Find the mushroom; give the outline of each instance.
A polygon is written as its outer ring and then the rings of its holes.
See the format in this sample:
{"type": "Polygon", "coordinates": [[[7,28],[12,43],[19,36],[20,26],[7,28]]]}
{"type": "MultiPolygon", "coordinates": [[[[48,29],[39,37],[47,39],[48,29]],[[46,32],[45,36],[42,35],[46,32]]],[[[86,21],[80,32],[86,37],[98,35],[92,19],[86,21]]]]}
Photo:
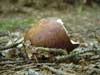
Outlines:
{"type": "Polygon", "coordinates": [[[70,39],[68,32],[64,26],[64,25],[63,21],[59,18],[44,18],[40,20],[37,24],[32,26],[25,34],[25,38],[26,40],[30,40],[30,41],[33,46],[40,47],[56,48],[59,48],[66,49],[68,53],[71,52],[71,51],[79,46],[79,42],[74,42],[74,41],[70,39]]]}

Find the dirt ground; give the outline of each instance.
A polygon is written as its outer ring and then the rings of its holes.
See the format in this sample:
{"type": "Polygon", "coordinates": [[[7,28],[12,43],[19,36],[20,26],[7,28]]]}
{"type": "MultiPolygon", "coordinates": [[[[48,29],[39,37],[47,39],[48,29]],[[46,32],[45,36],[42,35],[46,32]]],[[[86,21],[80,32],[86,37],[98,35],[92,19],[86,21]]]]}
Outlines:
{"type": "Polygon", "coordinates": [[[18,31],[22,34],[33,24],[37,22],[38,22],[39,19],[49,17],[57,17],[61,18],[64,22],[64,24],[69,33],[70,36],[72,40],[78,41],[80,42],[80,46],[71,53],[74,53],[74,51],[79,52],[89,50],[94,50],[92,51],[83,53],[79,55],[76,54],[76,57],[73,57],[73,55],[71,54],[68,55],[72,55],[72,56],[73,60],[69,59],[69,58],[64,62],[58,63],[56,64],[54,60],[52,63],[48,61],[40,63],[41,62],[29,63],[25,63],[25,60],[23,65],[23,59],[22,62],[18,60],[20,60],[22,59],[18,57],[17,58],[15,56],[14,60],[15,58],[17,59],[13,61],[8,58],[8,56],[6,60],[0,60],[0,75],[100,75],[100,9],[98,8],[92,8],[82,9],[81,7],[79,8],[70,8],[74,10],[67,9],[63,10],[48,9],[36,10],[31,9],[33,8],[28,9],[24,8],[23,9],[24,12],[11,12],[5,13],[0,15],[0,21],[1,27],[0,29],[5,31],[8,30],[12,30],[11,33],[14,33],[18,31]],[[79,61],[74,63],[74,59],[75,59],[78,60],[79,61]],[[13,28],[16,26],[14,25],[17,25],[19,26],[14,29],[13,28]],[[10,21],[14,20],[14,23],[10,22],[10,21]],[[66,62],[66,61],[71,60],[70,62],[66,62]],[[5,23],[5,29],[4,27],[3,23],[4,25],[5,23]],[[18,62],[17,65],[15,62],[18,62]],[[21,25],[18,25],[19,23],[21,25]],[[8,26],[11,25],[11,27],[8,26]],[[79,59],[77,58],[78,56],[79,58],[79,59]],[[11,29],[9,29],[10,27],[11,29]]]}

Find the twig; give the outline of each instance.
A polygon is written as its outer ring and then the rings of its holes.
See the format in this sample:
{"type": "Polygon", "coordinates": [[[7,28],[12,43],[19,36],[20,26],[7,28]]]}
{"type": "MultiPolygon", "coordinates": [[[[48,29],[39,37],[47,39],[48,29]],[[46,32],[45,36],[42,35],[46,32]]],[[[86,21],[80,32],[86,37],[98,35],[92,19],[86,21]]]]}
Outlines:
{"type": "Polygon", "coordinates": [[[78,61],[79,59],[80,57],[81,59],[80,55],[88,52],[100,52],[100,50],[84,50],[84,51],[77,53],[75,53],[68,55],[56,57],[55,56],[56,62],[66,62],[73,61],[73,59],[78,61]],[[77,58],[78,56],[78,60],[77,58]],[[76,56],[77,56],[77,57],[76,58],[76,56]]]}
{"type": "Polygon", "coordinates": [[[53,67],[45,66],[43,67],[49,70],[57,75],[74,75],[76,74],[67,73],[61,70],[54,69],[53,67]]]}
{"type": "Polygon", "coordinates": [[[49,52],[56,55],[66,55],[67,53],[67,51],[63,49],[50,48],[38,47],[33,47],[38,51],[42,51],[49,52]]]}
{"type": "Polygon", "coordinates": [[[93,66],[93,64],[89,64],[88,66],[84,66],[72,64],[60,64],[60,66],[64,66],[63,67],[72,69],[73,67],[73,70],[79,70],[80,72],[80,70],[84,71],[88,70],[98,72],[96,73],[100,73],[100,69],[95,67],[96,65],[93,66]]]}
{"type": "Polygon", "coordinates": [[[16,42],[15,43],[8,46],[2,47],[1,46],[0,51],[2,51],[12,48],[16,47],[23,42],[24,39],[22,38],[16,42]]]}

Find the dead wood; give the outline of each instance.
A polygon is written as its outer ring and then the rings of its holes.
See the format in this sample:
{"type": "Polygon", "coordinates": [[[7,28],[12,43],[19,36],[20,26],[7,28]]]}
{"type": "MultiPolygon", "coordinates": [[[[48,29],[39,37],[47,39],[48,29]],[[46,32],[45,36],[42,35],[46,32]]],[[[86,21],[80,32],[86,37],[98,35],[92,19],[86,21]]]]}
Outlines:
{"type": "Polygon", "coordinates": [[[21,39],[13,43],[13,44],[2,47],[0,47],[0,51],[2,51],[12,48],[16,47],[23,42],[24,39],[22,37],[21,39]]]}
{"type": "Polygon", "coordinates": [[[68,73],[61,70],[58,70],[52,67],[46,66],[44,66],[44,68],[49,70],[57,75],[76,75],[74,74],[68,73]]]}
{"type": "MultiPolygon", "coordinates": [[[[55,57],[57,63],[60,62],[64,62],[75,61],[79,61],[82,57],[86,56],[89,56],[89,53],[87,52],[99,53],[98,52],[100,53],[100,50],[85,50],[77,53],[73,53],[68,55],[55,57]],[[86,55],[82,55],[84,56],[81,55],[84,54],[86,55]],[[88,53],[86,54],[84,53],[88,53]]],[[[90,54],[91,57],[91,53],[90,54]]]]}
{"type": "Polygon", "coordinates": [[[62,49],[50,48],[38,47],[34,47],[36,51],[40,51],[47,52],[57,55],[66,55],[67,54],[66,50],[62,49]]]}

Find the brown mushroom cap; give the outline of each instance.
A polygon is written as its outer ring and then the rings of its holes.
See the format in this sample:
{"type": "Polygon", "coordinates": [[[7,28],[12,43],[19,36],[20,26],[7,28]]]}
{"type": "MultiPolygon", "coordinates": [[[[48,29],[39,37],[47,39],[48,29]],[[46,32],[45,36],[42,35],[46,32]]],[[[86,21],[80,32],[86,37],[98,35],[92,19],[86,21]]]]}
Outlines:
{"type": "Polygon", "coordinates": [[[65,49],[69,52],[73,50],[75,48],[79,46],[79,43],[71,41],[68,35],[68,33],[63,24],[62,20],[58,18],[47,18],[45,19],[41,19],[37,24],[33,26],[27,31],[25,35],[25,39],[26,39],[30,40],[33,46],[50,47],[48,48],[60,48],[65,49]]]}

